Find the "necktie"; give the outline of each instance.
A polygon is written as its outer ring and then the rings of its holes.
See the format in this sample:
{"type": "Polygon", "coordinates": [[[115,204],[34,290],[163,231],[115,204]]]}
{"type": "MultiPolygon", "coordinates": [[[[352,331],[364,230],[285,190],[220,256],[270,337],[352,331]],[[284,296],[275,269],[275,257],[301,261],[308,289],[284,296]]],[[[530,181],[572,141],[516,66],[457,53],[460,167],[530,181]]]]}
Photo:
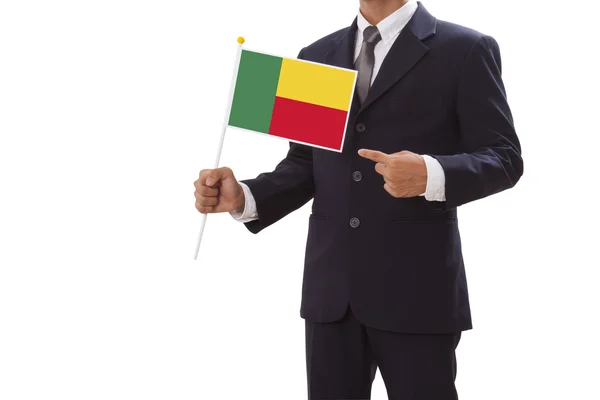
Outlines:
{"type": "Polygon", "coordinates": [[[381,40],[381,36],[376,26],[368,26],[363,33],[363,42],[358,56],[354,65],[358,72],[357,83],[357,90],[361,104],[363,103],[367,96],[371,83],[374,64],[374,46],[381,40]]]}

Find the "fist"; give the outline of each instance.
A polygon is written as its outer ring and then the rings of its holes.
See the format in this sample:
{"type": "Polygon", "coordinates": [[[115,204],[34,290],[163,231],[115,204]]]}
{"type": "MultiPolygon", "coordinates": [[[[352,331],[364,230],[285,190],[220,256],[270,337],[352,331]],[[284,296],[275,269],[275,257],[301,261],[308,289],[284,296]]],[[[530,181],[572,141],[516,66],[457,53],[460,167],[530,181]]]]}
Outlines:
{"type": "Polygon", "coordinates": [[[194,183],[195,190],[194,195],[196,200],[195,205],[196,209],[201,213],[211,213],[230,212],[244,207],[245,198],[242,187],[236,179],[231,169],[226,167],[214,169],[205,169],[200,172],[199,177],[194,183]]]}

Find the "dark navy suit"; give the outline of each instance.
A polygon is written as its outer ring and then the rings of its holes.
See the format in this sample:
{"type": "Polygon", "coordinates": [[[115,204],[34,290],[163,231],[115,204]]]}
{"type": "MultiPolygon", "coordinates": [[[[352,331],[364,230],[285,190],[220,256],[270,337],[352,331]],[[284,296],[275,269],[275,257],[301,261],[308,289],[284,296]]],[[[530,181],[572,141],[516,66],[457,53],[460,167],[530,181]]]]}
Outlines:
{"type": "MultiPolygon", "coordinates": [[[[288,154],[273,171],[244,181],[250,188],[257,204],[258,219],[245,224],[251,232],[258,233],[313,199],[306,249],[301,314],[307,321],[307,336],[313,334],[313,327],[345,320],[387,334],[397,333],[410,337],[444,337],[455,346],[459,333],[472,327],[466,279],[457,218],[457,207],[513,187],[522,175],[523,167],[519,144],[501,77],[501,59],[498,45],[494,39],[470,29],[435,19],[420,3],[417,11],[395,41],[384,61],[364,103],[360,106],[356,95],[351,111],[342,154],[292,143],[288,154]],[[392,197],[383,187],[383,178],[374,170],[374,162],[361,157],[356,153],[361,147],[391,153],[404,150],[430,155],[439,161],[445,173],[446,202],[430,202],[421,197],[402,199],[392,197]]],[[[298,58],[352,69],[356,30],[356,19],[351,26],[336,32],[302,49],[298,58]]],[[[445,392],[410,391],[404,398],[442,399],[455,398],[445,392]]],[[[391,347],[379,349],[383,355],[395,352],[391,347]]],[[[327,384],[321,384],[325,394],[327,384]]]]}

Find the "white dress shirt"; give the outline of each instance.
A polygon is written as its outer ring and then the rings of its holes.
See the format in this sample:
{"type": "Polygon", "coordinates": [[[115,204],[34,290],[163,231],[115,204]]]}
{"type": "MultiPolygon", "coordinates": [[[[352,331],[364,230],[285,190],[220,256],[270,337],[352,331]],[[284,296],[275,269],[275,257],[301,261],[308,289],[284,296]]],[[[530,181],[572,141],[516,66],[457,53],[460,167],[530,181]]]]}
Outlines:
{"type": "MultiPolygon", "coordinates": [[[[376,25],[381,35],[381,39],[376,45],[374,49],[375,58],[371,84],[373,83],[384,60],[394,42],[402,30],[408,23],[418,8],[417,0],[409,0],[405,5],[381,21],[376,25]]],[[[427,174],[426,192],[422,194],[427,201],[445,201],[445,175],[443,169],[438,161],[427,155],[423,155],[426,166],[427,174]]],[[[241,183],[245,196],[245,204],[243,210],[237,210],[230,213],[237,220],[241,222],[249,222],[258,218],[255,199],[247,185],[241,183]]],[[[357,18],[357,29],[355,43],[355,48],[354,61],[358,57],[363,41],[363,31],[371,24],[367,21],[359,10],[357,18]]]]}

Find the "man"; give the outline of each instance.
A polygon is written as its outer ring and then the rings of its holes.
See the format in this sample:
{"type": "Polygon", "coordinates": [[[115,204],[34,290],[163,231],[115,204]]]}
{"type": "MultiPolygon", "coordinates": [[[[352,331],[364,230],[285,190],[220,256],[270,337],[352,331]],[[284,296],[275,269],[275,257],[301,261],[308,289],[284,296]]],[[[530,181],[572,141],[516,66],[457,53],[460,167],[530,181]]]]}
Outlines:
{"type": "Polygon", "coordinates": [[[291,143],[288,154],[273,171],[238,183],[229,167],[202,171],[195,185],[196,207],[201,213],[230,212],[256,234],[314,198],[309,224],[302,292],[301,315],[306,321],[306,339],[308,390],[310,399],[368,399],[376,368],[380,369],[390,400],[457,400],[455,350],[462,331],[472,328],[468,295],[457,220],[457,207],[515,186],[524,171],[520,148],[501,77],[501,61],[497,42],[491,37],[457,25],[438,20],[414,0],[360,0],[360,12],[352,24],[300,50],[299,58],[358,70],[357,86],[342,154],[291,143]]]}

